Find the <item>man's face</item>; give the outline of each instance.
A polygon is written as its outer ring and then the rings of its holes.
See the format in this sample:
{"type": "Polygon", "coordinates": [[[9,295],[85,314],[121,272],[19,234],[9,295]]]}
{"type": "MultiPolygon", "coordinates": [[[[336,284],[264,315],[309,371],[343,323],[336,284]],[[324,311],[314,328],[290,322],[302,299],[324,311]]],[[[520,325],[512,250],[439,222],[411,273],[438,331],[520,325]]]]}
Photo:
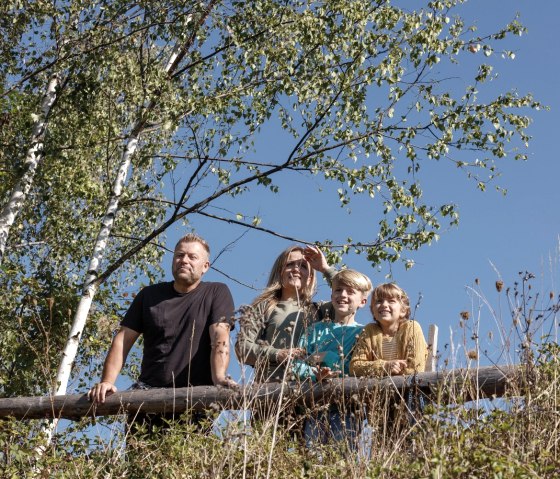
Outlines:
{"type": "Polygon", "coordinates": [[[188,288],[198,283],[201,279],[203,275],[209,268],[209,260],[207,252],[201,244],[197,242],[191,242],[187,243],[181,242],[177,246],[174,252],[172,267],[172,273],[175,280],[175,285],[181,288],[188,288]]]}

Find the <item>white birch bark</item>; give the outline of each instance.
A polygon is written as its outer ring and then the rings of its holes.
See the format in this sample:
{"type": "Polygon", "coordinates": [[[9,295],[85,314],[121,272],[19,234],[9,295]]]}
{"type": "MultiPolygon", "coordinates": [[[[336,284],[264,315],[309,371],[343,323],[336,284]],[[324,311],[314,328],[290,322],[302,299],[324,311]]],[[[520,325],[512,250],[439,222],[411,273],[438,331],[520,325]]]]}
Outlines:
{"type": "MultiPolygon", "coordinates": [[[[137,148],[139,139],[145,128],[144,119],[139,119],[132,129],[132,134],[123,152],[118,174],[113,185],[113,192],[107,209],[94,247],[94,251],[88,267],[80,300],[62,356],[58,369],[53,390],[53,395],[65,395],[82,334],[95,294],[99,286],[95,280],[99,272],[99,266],[102,260],[110,233],[119,207],[119,202],[130,165],[132,156],[137,148]]],[[[184,44],[175,46],[165,67],[165,71],[169,77],[177,68],[189,49],[194,36],[184,44]]],[[[45,445],[50,443],[58,422],[57,418],[48,423],[42,430],[45,441],[45,445]]],[[[200,24],[202,24],[216,2],[213,0],[208,4],[205,14],[200,17],[200,24]]],[[[151,111],[156,105],[156,100],[151,100],[145,111],[151,111]]],[[[43,451],[43,446],[35,450],[40,455],[43,451]]]]}
{"type": "MultiPolygon", "coordinates": [[[[94,247],[93,253],[88,267],[80,301],[78,305],[58,369],[55,384],[54,395],[65,395],[71,371],[77,352],[82,333],[98,286],[95,280],[99,271],[99,267],[102,260],[118,209],[121,195],[131,163],[131,159],[137,148],[139,139],[144,127],[138,123],[133,129],[133,134],[129,139],[121,157],[121,161],[117,175],[113,184],[113,191],[101,225],[94,247]]],[[[175,62],[178,55],[177,47],[172,54],[165,69],[166,73],[170,72],[171,68],[176,66],[175,62]]]]}
{"type": "MultiPolygon", "coordinates": [[[[112,195],[103,219],[101,227],[96,240],[93,253],[89,263],[80,300],[74,317],[70,332],[61,357],[53,390],[53,395],[65,395],[72,368],[77,352],[85,324],[98,286],[95,281],[97,274],[118,209],[120,197],[129,171],[132,156],[137,149],[138,141],[138,135],[130,137],[121,157],[121,163],[116,177],[114,181],[112,195]]],[[[55,419],[43,425],[42,433],[45,440],[45,444],[36,448],[36,454],[42,455],[46,446],[50,442],[59,420],[55,419]]]]}
{"type": "Polygon", "coordinates": [[[134,136],[129,139],[121,157],[121,161],[117,175],[114,181],[112,195],[105,213],[95,244],[92,256],[90,260],[79,304],[74,317],[72,325],[57,372],[54,395],[65,395],[73,363],[76,356],[81,337],[92,302],[98,287],[95,281],[107,244],[119,206],[119,202],[131,163],[131,159],[137,148],[138,142],[138,136],[134,136]]]}
{"type": "MultiPolygon", "coordinates": [[[[77,353],[82,334],[93,300],[98,288],[96,281],[100,265],[104,255],[109,237],[119,208],[119,203],[122,192],[130,167],[131,159],[137,148],[139,139],[144,127],[141,119],[132,129],[133,133],[130,137],[123,151],[117,176],[113,184],[113,191],[98,234],[84,283],[80,300],[74,317],[69,335],[61,357],[53,389],[53,395],[62,395],[66,393],[72,369],[77,353]]],[[[171,55],[165,69],[166,73],[171,73],[177,66],[184,51],[176,47],[171,55]]],[[[44,426],[42,431],[47,444],[50,442],[59,420],[55,419],[44,426]]],[[[146,110],[152,109],[155,105],[152,100],[146,110]]],[[[41,454],[42,450],[38,449],[36,453],[41,454]]]]}
{"type": "Polygon", "coordinates": [[[0,214],[0,264],[2,263],[10,230],[17,216],[20,212],[23,204],[32,186],[37,168],[43,157],[43,143],[47,125],[48,116],[57,96],[56,89],[59,84],[59,76],[56,72],[51,77],[48,83],[47,88],[42,100],[40,111],[34,123],[32,131],[31,143],[26,155],[24,173],[13,189],[10,197],[0,214]]]}

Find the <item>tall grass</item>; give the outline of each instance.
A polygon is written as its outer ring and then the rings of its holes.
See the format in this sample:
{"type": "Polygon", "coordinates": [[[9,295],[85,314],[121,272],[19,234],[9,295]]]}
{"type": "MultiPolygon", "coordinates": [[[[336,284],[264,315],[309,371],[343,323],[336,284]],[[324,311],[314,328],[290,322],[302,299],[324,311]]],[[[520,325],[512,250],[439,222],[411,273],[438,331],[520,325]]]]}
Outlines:
{"type": "MultiPolygon", "coordinates": [[[[363,409],[368,420],[369,455],[350,450],[344,442],[305,448],[294,431],[306,414],[312,414],[325,405],[311,403],[306,411],[293,408],[293,392],[284,395],[282,404],[269,404],[268,410],[257,413],[251,424],[233,423],[222,429],[219,435],[201,432],[199,428],[184,422],[176,422],[156,437],[128,436],[111,421],[97,425],[108,429],[98,433],[87,419],[73,426],[74,431],[90,431],[86,434],[61,434],[41,458],[36,459],[33,452],[37,441],[37,423],[17,421],[0,421],[0,478],[31,477],[35,470],[36,477],[85,478],[265,478],[311,477],[332,478],[560,478],[560,404],[559,400],[560,350],[557,339],[560,299],[556,293],[535,293],[532,287],[533,276],[523,273],[511,287],[497,283],[498,304],[492,304],[479,287],[473,288],[473,309],[458,319],[463,323],[446,367],[464,366],[475,368],[481,361],[520,364],[520,379],[512,382],[504,398],[480,398],[465,405],[464,396],[476,389],[467,383],[458,389],[449,384],[442,387],[436,396],[442,399],[427,405],[419,422],[411,421],[406,402],[380,391],[372,391],[351,400],[357,415],[363,409]],[[494,325],[492,337],[485,327],[490,318],[494,325]],[[498,337],[501,350],[494,350],[491,345],[498,337]]],[[[248,410],[255,406],[248,397],[248,410]]],[[[211,417],[205,427],[211,428],[211,417]]]]}

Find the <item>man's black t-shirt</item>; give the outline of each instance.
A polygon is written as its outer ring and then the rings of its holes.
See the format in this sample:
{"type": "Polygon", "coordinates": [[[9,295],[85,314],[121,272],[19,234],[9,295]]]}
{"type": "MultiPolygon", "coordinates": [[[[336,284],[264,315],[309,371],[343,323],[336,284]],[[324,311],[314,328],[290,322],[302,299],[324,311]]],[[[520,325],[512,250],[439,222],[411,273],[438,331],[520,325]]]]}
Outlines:
{"type": "Polygon", "coordinates": [[[231,328],[234,312],[233,299],[227,286],[222,283],[202,282],[193,290],[188,293],[179,293],[174,289],[172,281],[153,285],[143,288],[133,301],[121,324],[142,334],[144,338],[144,348],[141,371],[139,380],[153,387],[179,387],[203,385],[212,385],[210,360],[211,350],[210,325],[217,323],[229,323],[231,328]]]}

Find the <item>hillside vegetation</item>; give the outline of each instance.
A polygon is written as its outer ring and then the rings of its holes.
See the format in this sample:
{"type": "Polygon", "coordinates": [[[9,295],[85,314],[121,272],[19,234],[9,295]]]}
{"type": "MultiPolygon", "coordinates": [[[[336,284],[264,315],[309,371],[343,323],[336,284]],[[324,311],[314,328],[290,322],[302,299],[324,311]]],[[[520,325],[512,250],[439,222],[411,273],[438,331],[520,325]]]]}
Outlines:
{"type": "MultiPolygon", "coordinates": [[[[152,437],[137,435],[126,437],[118,418],[94,424],[88,419],[77,422],[60,433],[41,456],[36,451],[42,445],[38,422],[0,421],[0,477],[123,478],[267,478],[308,477],[341,478],[350,477],[427,478],[557,478],[560,470],[560,425],[559,402],[560,350],[556,337],[560,299],[551,292],[546,298],[530,292],[530,276],[526,275],[522,282],[506,292],[511,313],[509,320],[500,324],[502,331],[510,331],[511,342],[504,345],[504,355],[520,365],[521,380],[518,385],[512,385],[504,398],[489,398],[464,404],[461,393],[451,389],[440,391],[440,400],[427,405],[418,421],[412,421],[405,400],[387,401],[379,395],[370,395],[368,402],[357,401],[367,409],[369,424],[363,441],[358,452],[349,451],[345,444],[337,443],[306,449],[283,423],[293,425],[298,416],[287,413],[271,415],[250,425],[234,422],[221,428],[218,434],[201,432],[187,422],[173,423],[167,431],[152,437]]],[[[469,350],[467,357],[475,368],[480,351],[469,350]]],[[[473,321],[467,314],[463,314],[463,321],[473,321]]]]}

